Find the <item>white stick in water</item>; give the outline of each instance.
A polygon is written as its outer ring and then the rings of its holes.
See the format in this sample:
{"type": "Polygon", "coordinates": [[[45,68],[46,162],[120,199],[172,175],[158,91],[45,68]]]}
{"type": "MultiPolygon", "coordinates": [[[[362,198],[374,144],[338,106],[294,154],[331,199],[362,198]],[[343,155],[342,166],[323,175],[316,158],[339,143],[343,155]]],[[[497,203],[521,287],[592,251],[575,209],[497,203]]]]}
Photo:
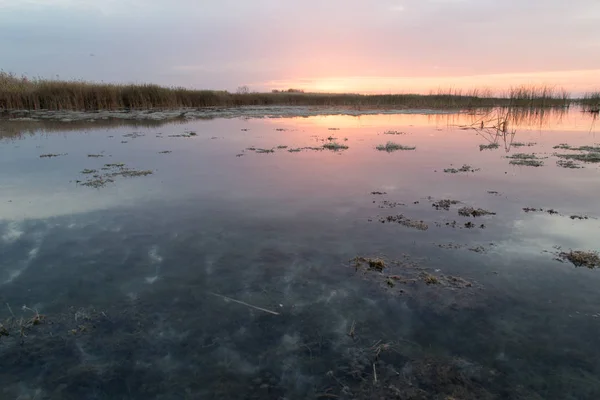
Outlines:
{"type": "Polygon", "coordinates": [[[279,313],[263,308],[252,305],[245,302],[234,299],[223,295],[211,292],[207,292],[215,296],[217,296],[229,301],[232,301],[252,308],[275,315],[279,315],[279,313]]]}

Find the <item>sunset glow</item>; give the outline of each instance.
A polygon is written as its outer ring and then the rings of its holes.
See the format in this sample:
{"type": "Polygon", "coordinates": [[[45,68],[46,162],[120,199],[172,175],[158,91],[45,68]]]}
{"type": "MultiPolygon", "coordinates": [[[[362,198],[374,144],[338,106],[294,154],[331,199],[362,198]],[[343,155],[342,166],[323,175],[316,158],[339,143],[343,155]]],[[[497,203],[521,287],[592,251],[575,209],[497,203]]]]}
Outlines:
{"type": "Polygon", "coordinates": [[[3,70],[35,77],[133,83],[149,82],[167,86],[234,91],[245,84],[252,91],[295,88],[319,92],[397,93],[426,93],[440,89],[489,89],[497,91],[520,85],[549,85],[578,93],[600,89],[600,3],[596,0],[528,0],[524,1],[476,0],[389,0],[383,1],[343,0],[288,2],[275,0],[204,2],[181,0],[175,6],[167,0],[129,0],[100,2],[93,0],[34,0],[18,1],[0,0],[0,42],[3,70]]]}

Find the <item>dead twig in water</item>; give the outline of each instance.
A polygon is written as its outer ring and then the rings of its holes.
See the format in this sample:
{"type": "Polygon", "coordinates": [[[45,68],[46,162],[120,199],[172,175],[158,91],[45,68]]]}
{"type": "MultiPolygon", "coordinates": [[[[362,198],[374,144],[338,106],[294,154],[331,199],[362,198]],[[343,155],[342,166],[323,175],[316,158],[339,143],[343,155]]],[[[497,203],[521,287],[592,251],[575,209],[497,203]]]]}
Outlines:
{"type": "Polygon", "coordinates": [[[355,321],[353,321],[349,332],[348,335],[349,336],[353,339],[355,339],[355,321]]]}
{"type": "Polygon", "coordinates": [[[374,380],[374,385],[378,384],[377,383],[377,375],[376,370],[375,363],[372,364],[373,368],[374,380]]]}
{"type": "Polygon", "coordinates": [[[279,313],[267,309],[252,305],[248,303],[238,300],[219,294],[212,292],[208,292],[208,293],[218,297],[220,297],[226,300],[241,304],[252,308],[258,310],[269,313],[275,315],[280,315],[279,313]]]}

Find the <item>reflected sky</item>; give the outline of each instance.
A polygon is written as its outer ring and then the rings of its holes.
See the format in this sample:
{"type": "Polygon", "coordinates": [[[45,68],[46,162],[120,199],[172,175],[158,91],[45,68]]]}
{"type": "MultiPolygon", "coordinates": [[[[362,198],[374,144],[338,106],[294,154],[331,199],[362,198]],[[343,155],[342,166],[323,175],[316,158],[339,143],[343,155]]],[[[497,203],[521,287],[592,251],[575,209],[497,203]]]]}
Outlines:
{"type": "MultiPolygon", "coordinates": [[[[599,143],[589,115],[573,110],[565,114],[546,114],[543,121],[522,119],[512,124],[507,147],[501,134],[498,149],[480,150],[479,145],[490,143],[476,130],[463,128],[478,121],[479,115],[398,115],[204,120],[154,126],[91,126],[84,130],[62,128],[60,124],[16,130],[0,141],[0,303],[12,305],[16,315],[31,313],[18,305],[40,310],[50,321],[29,332],[22,345],[13,336],[0,338],[0,388],[11,398],[44,398],[58,388],[66,398],[99,398],[154,398],[160,396],[246,398],[249,391],[259,398],[313,398],[323,390],[340,394],[346,384],[357,392],[362,381],[369,384],[364,398],[371,398],[373,364],[381,382],[416,373],[413,365],[444,361],[461,367],[458,379],[481,382],[474,370],[494,377],[480,384],[498,396],[516,391],[528,398],[596,398],[600,388],[597,384],[598,272],[553,260],[561,249],[597,250],[600,227],[598,164],[588,164],[582,169],[558,168],[553,146],[563,142],[575,146],[599,143]],[[357,271],[347,261],[358,255],[386,258],[390,274],[433,274],[459,277],[473,283],[463,289],[412,281],[391,288],[379,275],[357,271]],[[153,170],[152,176],[120,178],[98,190],[75,183],[86,178],[80,171],[120,162],[138,170],[153,170]],[[518,152],[535,152],[544,162],[542,168],[511,166],[506,156],[518,152]],[[428,225],[427,231],[378,220],[399,214],[428,225]],[[458,207],[481,207],[497,214],[475,218],[459,216],[458,207]],[[374,148],[391,140],[417,149],[387,153],[374,148]],[[385,365],[371,359],[377,342],[392,343],[392,351],[380,355],[385,365]],[[347,150],[287,150],[302,147],[319,147],[331,141],[347,145],[347,150]],[[456,199],[462,203],[441,211],[431,205],[439,199],[456,199]],[[451,175],[442,170],[467,164],[479,170],[451,175]],[[559,214],[523,211],[523,207],[555,209],[559,214]],[[352,379],[346,366],[366,372],[352,379]],[[275,150],[263,155],[249,147],[275,150]],[[65,155],[49,158],[38,157],[50,153],[65,155]],[[404,133],[397,135],[384,134],[388,129],[404,133]],[[573,215],[588,216],[587,220],[571,219],[573,215]],[[348,334],[356,324],[356,339],[348,334]],[[276,312],[269,314],[246,304],[276,312]],[[515,143],[536,144],[515,148],[515,143]]],[[[0,321],[11,316],[7,307],[0,307],[0,321]]],[[[443,390],[435,384],[430,393],[443,390]]]]}

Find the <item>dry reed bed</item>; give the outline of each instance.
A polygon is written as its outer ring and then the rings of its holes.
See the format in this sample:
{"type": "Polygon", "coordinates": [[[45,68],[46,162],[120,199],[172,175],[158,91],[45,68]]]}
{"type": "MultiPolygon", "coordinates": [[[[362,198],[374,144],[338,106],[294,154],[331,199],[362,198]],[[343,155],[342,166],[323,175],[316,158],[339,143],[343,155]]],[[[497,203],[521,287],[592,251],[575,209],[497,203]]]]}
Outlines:
{"type": "Polygon", "coordinates": [[[433,92],[427,95],[411,94],[369,95],[352,94],[306,93],[295,90],[266,93],[232,93],[225,91],[193,90],[177,87],[163,87],[153,84],[109,84],[80,81],[66,81],[47,79],[31,79],[0,71],[0,110],[13,110],[17,109],[38,110],[104,110],[203,107],[223,107],[273,105],[382,107],[391,106],[405,108],[463,109],[483,107],[568,107],[572,102],[568,93],[561,89],[531,86],[515,88],[498,97],[494,97],[491,92],[475,90],[471,91],[452,90],[433,92]]]}

